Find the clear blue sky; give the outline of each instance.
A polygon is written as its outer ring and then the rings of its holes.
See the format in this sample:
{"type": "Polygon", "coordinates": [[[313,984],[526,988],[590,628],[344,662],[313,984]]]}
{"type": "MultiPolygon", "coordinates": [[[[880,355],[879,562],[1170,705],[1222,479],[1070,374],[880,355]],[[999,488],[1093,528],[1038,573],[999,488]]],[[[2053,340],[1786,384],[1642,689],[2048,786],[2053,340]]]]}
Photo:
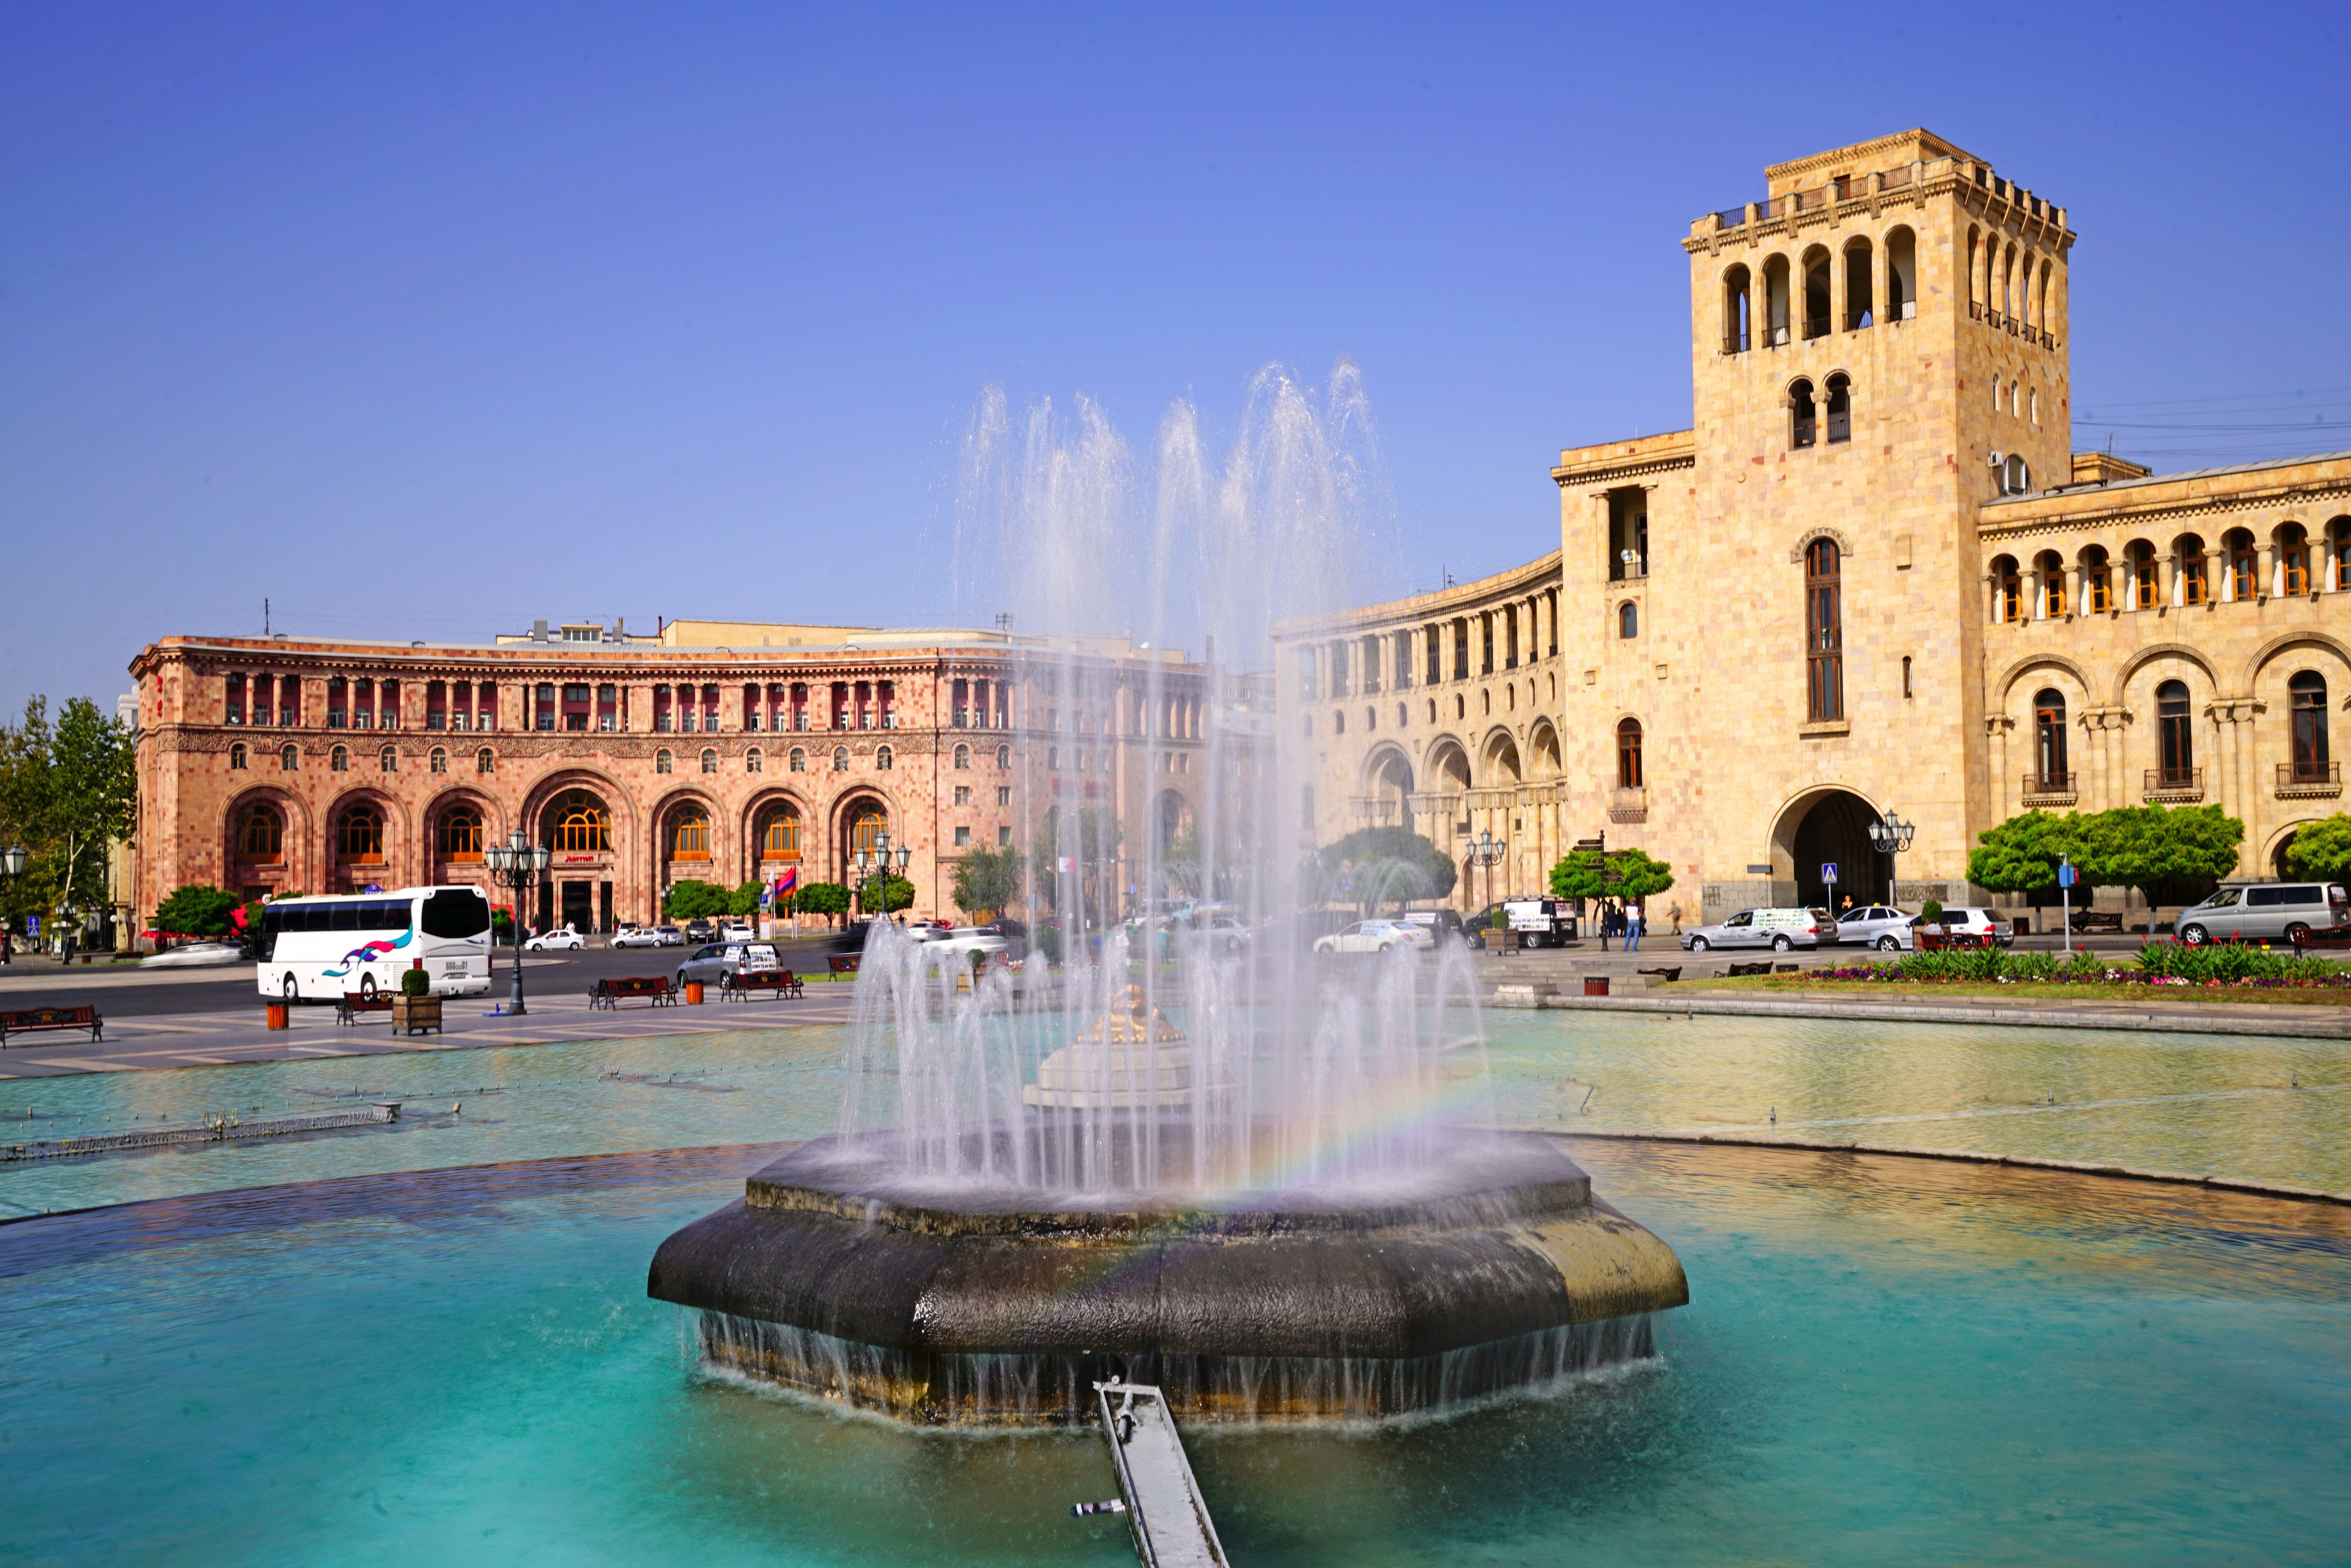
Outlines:
{"type": "Polygon", "coordinates": [[[1281,360],[1320,380],[1342,353],[1363,367],[1406,549],[1392,587],[1498,570],[1556,543],[1556,448],[1687,423],[1685,271],[1676,241],[1698,213],[1754,197],[1764,163],[1923,123],[2072,210],[2075,406],[2125,424],[2116,445],[2174,467],[2351,444],[2351,110],[2341,79],[2351,13],[2333,6],[2126,6],[1821,7],[946,6],[917,8],[33,5],[0,16],[0,703],[123,690],[127,659],[157,634],[258,632],[266,595],[278,630],[360,636],[484,636],[543,615],[925,622],[946,615],[956,437],[980,391],[1098,397],[1141,447],[1173,397],[1228,429],[1254,369],[1281,360]]]}

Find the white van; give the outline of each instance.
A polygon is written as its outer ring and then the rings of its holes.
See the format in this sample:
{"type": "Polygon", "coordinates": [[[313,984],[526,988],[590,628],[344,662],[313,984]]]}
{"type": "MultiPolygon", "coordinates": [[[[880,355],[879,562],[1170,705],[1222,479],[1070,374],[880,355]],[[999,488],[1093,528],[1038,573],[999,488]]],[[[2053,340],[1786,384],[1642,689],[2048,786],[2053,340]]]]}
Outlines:
{"type": "Polygon", "coordinates": [[[1700,952],[1716,948],[1766,947],[1778,951],[1815,947],[1835,939],[1836,922],[1829,911],[1798,907],[1773,907],[1739,912],[1719,924],[1686,930],[1680,943],[1688,951],[1700,952]]]}
{"type": "Polygon", "coordinates": [[[2307,883],[2226,887],[2179,915],[2176,928],[2181,943],[2195,946],[2215,939],[2297,942],[2303,936],[2351,922],[2351,897],[2342,884],[2307,883]]]}

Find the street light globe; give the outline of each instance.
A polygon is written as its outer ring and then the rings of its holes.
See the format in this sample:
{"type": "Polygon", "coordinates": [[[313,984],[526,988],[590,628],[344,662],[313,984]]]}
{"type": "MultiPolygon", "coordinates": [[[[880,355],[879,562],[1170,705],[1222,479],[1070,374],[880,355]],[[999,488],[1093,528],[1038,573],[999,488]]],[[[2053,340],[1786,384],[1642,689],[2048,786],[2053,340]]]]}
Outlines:
{"type": "Polygon", "coordinates": [[[11,846],[0,852],[0,869],[5,869],[6,875],[12,878],[21,875],[27,862],[27,852],[22,846],[11,846]]]}

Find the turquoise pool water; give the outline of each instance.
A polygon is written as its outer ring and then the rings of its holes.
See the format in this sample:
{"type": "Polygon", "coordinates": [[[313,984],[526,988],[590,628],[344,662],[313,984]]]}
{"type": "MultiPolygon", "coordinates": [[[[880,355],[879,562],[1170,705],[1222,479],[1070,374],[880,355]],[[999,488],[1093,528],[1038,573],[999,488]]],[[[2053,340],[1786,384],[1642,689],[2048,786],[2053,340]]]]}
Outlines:
{"type": "MultiPolygon", "coordinates": [[[[1802,1020],[1495,1013],[1487,1016],[1495,1113],[1507,1124],[1574,1131],[1772,1133],[1804,1137],[2098,1162],[2351,1191],[2351,1045],[2305,1040],[1802,1020]]],[[[313,1178],[557,1155],[798,1138],[832,1130],[843,1090],[841,1030],[814,1029],[99,1074],[0,1084],[0,1141],[190,1121],[232,1108],[247,1117],[304,1113],[386,1095],[407,1104],[398,1127],[127,1156],[0,1166],[0,1216],[313,1178]]]]}
{"type": "MultiPolygon", "coordinates": [[[[1681,1249],[1696,1299],[1663,1323],[1661,1360],[1548,1394],[1411,1426],[1360,1431],[1195,1432],[1192,1452],[1235,1561],[1259,1563],[2338,1563],[2351,1517],[2351,1227],[2333,1209],[2126,1183],[1896,1159],[1587,1143],[1578,1148],[1602,1189],[1681,1249]]],[[[1099,1440],[1081,1436],[978,1438],[916,1435],[703,1376],[685,1362],[677,1314],[643,1297],[644,1260],[669,1228],[726,1198],[763,1151],[737,1147],[667,1155],[560,1159],[173,1199],[0,1227],[0,1556],[30,1563],[1114,1563],[1132,1561],[1117,1521],[1071,1521],[1067,1504],[1114,1491],[1099,1440]]]]}

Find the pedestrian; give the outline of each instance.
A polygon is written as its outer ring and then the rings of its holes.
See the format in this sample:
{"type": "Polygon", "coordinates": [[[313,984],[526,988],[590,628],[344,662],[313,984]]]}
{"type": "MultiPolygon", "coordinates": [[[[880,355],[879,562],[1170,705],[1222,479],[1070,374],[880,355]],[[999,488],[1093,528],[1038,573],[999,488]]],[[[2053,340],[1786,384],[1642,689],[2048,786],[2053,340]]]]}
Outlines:
{"type": "Polygon", "coordinates": [[[1637,952],[1645,921],[1645,908],[1642,901],[1636,898],[1627,902],[1626,910],[1625,939],[1624,950],[1628,953],[1637,952]]]}
{"type": "Polygon", "coordinates": [[[1847,894],[1844,898],[1839,911],[1841,918],[1849,917],[1853,907],[1853,899],[1851,894],[1847,894]]]}
{"type": "Polygon", "coordinates": [[[1677,900],[1669,908],[1668,915],[1674,927],[1674,934],[1677,938],[1681,934],[1681,925],[1683,915],[1682,908],[1677,900]]]}

